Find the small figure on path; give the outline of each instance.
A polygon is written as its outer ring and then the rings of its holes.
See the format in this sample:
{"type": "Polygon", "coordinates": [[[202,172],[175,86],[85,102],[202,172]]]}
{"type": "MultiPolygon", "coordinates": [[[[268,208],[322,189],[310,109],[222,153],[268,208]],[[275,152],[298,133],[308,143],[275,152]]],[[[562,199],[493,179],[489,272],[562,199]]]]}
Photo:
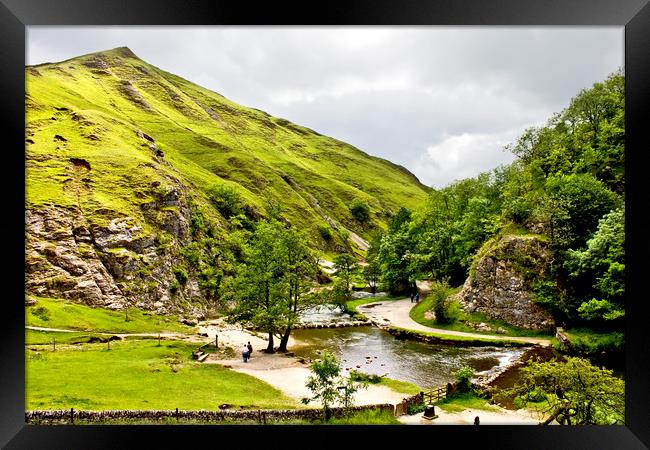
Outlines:
{"type": "Polygon", "coordinates": [[[411,303],[412,302],[414,301],[414,296],[416,295],[412,292],[410,296],[411,303]]]}
{"type": "Polygon", "coordinates": [[[480,423],[480,421],[479,416],[476,416],[474,420],[474,425],[479,425],[480,423]]]}
{"type": "Polygon", "coordinates": [[[242,355],[244,364],[245,363],[248,361],[249,354],[249,350],[247,345],[245,344],[242,349],[242,355]]]}
{"type": "Polygon", "coordinates": [[[252,346],[250,342],[247,343],[248,353],[248,359],[250,359],[252,354],[253,350],[252,346]]]}
{"type": "Polygon", "coordinates": [[[416,303],[419,302],[420,298],[420,295],[418,291],[415,296],[415,301],[416,303]]]}

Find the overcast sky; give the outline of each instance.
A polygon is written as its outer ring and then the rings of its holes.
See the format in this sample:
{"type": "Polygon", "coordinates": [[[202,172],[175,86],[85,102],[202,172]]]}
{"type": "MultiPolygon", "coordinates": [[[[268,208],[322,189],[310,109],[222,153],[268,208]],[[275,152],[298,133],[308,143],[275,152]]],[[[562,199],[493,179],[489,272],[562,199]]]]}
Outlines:
{"type": "Polygon", "coordinates": [[[530,126],[543,125],[553,113],[560,112],[581,89],[589,87],[624,65],[624,27],[279,27],[54,27],[28,26],[27,64],[53,62],[125,45],[145,61],[215,91],[236,102],[265,111],[349,143],[366,152],[405,166],[427,185],[440,188],[454,180],[473,176],[513,160],[513,156],[502,149],[530,126]]]}

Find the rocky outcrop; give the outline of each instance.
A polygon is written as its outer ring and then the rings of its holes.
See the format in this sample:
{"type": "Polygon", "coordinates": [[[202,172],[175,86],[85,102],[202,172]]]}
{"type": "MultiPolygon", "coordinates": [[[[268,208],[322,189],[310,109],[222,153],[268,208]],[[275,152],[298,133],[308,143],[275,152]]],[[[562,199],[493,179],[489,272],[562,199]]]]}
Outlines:
{"type": "Polygon", "coordinates": [[[457,298],[466,311],[483,313],[493,319],[499,319],[518,327],[535,330],[550,329],[554,327],[553,317],[535,302],[532,290],[534,282],[546,274],[552,261],[552,253],[545,242],[536,236],[524,236],[506,235],[499,239],[491,240],[479,251],[478,258],[457,298]]]}
{"type": "MultiPolygon", "coordinates": [[[[26,294],[75,300],[91,306],[121,309],[128,305],[163,313],[180,311],[175,302],[171,301],[170,286],[175,279],[174,269],[181,257],[179,249],[190,241],[189,225],[191,212],[184,198],[183,187],[179,184],[159,193],[157,201],[143,209],[141,217],[136,218],[105,210],[100,213],[104,220],[96,220],[99,215],[95,210],[95,220],[89,221],[80,208],[49,205],[25,210],[26,236],[26,294]],[[170,245],[161,245],[156,239],[164,233],[172,239],[170,245]]],[[[189,280],[177,295],[187,300],[203,296],[195,280],[189,280]]]]}

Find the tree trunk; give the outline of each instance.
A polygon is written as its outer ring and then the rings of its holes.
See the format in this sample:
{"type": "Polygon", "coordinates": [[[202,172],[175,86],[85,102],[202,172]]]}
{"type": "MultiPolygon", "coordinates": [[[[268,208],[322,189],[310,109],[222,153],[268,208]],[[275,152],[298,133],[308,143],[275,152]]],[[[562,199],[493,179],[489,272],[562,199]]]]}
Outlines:
{"type": "Polygon", "coordinates": [[[269,332],[269,342],[267,347],[265,351],[267,353],[272,353],[275,351],[273,350],[274,344],[274,337],[272,332],[269,332]]]}
{"type": "Polygon", "coordinates": [[[280,341],[280,344],[278,350],[280,352],[287,352],[287,346],[289,337],[292,330],[291,327],[287,327],[287,328],[280,341]]]}

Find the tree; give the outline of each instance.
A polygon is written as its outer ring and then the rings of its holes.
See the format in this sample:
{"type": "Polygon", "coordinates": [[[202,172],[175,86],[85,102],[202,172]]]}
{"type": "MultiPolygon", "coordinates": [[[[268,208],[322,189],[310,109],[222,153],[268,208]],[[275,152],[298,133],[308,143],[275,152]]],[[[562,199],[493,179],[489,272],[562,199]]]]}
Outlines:
{"type": "Polygon", "coordinates": [[[348,253],[338,254],[334,259],[335,274],[340,277],[345,283],[346,290],[350,292],[350,287],[352,280],[352,276],[358,265],[355,257],[348,253]]]}
{"type": "Polygon", "coordinates": [[[232,217],[243,213],[243,202],[240,193],[232,187],[227,185],[214,185],[207,189],[208,196],[217,209],[226,219],[230,219],[232,217]]]}
{"type": "Polygon", "coordinates": [[[370,208],[366,203],[359,199],[354,199],[351,204],[349,208],[350,212],[357,222],[358,222],[362,225],[366,223],[370,217],[370,208]]]}
{"type": "Polygon", "coordinates": [[[244,263],[239,266],[237,275],[228,280],[225,297],[235,303],[229,312],[229,319],[233,322],[249,322],[269,335],[266,352],[272,353],[274,349],[274,335],[280,339],[279,351],[286,351],[287,342],[301,310],[313,298],[307,294],[311,286],[310,280],[315,273],[315,260],[308,250],[304,236],[291,229],[287,229],[278,220],[260,222],[252,236],[248,250],[244,256],[244,263]]]}
{"type": "Polygon", "coordinates": [[[325,420],[329,419],[331,406],[337,403],[345,404],[346,408],[352,406],[353,398],[354,393],[361,387],[367,386],[367,384],[354,382],[351,378],[340,376],[341,366],[337,357],[332,353],[325,351],[320,358],[316,360],[310,365],[310,369],[313,375],[308,378],[306,386],[314,395],[310,398],[303,398],[302,402],[306,404],[315,400],[319,401],[323,406],[323,412],[325,420]]]}
{"type": "Polygon", "coordinates": [[[367,284],[370,288],[373,295],[376,291],[376,287],[381,275],[379,263],[376,258],[374,258],[369,260],[367,266],[364,267],[363,271],[363,275],[365,280],[367,284]]]}
{"type": "Polygon", "coordinates": [[[519,398],[524,405],[537,401],[541,398],[546,400],[540,410],[548,416],[542,424],[548,424],[555,420],[562,425],[600,425],[623,424],[625,416],[625,393],[623,380],[614,376],[611,370],[594,366],[586,359],[571,356],[565,362],[557,361],[541,362],[537,360],[529,360],[528,364],[521,368],[521,380],[512,388],[499,391],[495,398],[519,398]]]}

